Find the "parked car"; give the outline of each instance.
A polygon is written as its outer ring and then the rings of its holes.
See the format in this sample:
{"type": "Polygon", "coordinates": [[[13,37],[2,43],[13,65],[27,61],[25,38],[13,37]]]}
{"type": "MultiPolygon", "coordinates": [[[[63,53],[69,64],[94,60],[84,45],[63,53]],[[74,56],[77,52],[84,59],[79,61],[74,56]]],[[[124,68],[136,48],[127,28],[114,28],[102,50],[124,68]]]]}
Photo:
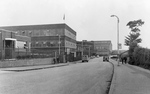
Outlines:
{"type": "Polygon", "coordinates": [[[103,61],[105,61],[109,62],[109,56],[103,56],[103,61]]]}
{"type": "Polygon", "coordinates": [[[114,59],[118,59],[118,56],[117,55],[113,55],[109,58],[114,59]]]}
{"type": "Polygon", "coordinates": [[[82,58],[82,62],[86,61],[87,63],[88,61],[88,55],[83,55],[82,58]]]}

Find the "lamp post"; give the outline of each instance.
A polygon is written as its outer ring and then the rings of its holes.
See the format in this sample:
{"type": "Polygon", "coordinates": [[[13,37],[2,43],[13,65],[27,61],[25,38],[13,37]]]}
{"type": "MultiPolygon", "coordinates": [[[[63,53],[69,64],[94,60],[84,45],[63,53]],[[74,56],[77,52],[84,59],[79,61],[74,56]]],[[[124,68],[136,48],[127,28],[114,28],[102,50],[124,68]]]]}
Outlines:
{"type": "Polygon", "coordinates": [[[82,41],[82,57],[83,55],[83,39],[82,41]]]}
{"type": "Polygon", "coordinates": [[[60,55],[60,34],[59,36],[59,57],[60,55]]]}
{"type": "Polygon", "coordinates": [[[90,49],[91,45],[90,47],[89,45],[89,58],[90,56],[90,52],[91,54],[90,49]]]}
{"type": "Polygon", "coordinates": [[[119,65],[119,17],[115,15],[111,15],[111,17],[116,17],[117,19],[117,48],[118,60],[118,67],[119,65]]]}
{"type": "Polygon", "coordinates": [[[2,32],[0,32],[1,36],[1,45],[2,43],[1,50],[1,60],[2,58],[2,54],[3,56],[2,52],[3,48],[2,50],[3,46],[3,43],[2,32]]]}
{"type": "Polygon", "coordinates": [[[57,34],[58,38],[59,50],[59,57],[60,55],[60,35],[57,34]]]}
{"type": "MultiPolygon", "coordinates": [[[[58,48],[59,52],[58,50],[59,54],[59,60],[60,58],[60,42],[61,44],[60,40],[60,36],[61,35],[57,34],[58,38],[58,42],[59,50],[58,48]]],[[[60,60],[57,61],[60,62],[60,60]]]]}

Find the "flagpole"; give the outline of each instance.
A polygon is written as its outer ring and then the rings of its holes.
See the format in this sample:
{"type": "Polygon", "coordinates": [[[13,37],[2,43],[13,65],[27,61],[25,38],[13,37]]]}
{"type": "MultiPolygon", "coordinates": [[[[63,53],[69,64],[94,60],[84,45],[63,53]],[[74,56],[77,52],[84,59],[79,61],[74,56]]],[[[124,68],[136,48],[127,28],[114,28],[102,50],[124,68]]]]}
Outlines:
{"type": "Polygon", "coordinates": [[[63,16],[64,24],[65,22],[65,13],[63,16]]]}

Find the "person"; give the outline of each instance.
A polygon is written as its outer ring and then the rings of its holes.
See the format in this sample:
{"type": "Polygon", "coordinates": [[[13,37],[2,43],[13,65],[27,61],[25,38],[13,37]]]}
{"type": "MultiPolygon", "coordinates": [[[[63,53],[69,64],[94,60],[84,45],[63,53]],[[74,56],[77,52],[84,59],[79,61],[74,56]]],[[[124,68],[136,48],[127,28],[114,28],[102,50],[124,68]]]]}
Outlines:
{"type": "Polygon", "coordinates": [[[54,65],[56,63],[56,59],[54,57],[53,59],[54,65]]]}
{"type": "Polygon", "coordinates": [[[121,57],[122,65],[124,62],[124,57],[121,57]]]}
{"type": "Polygon", "coordinates": [[[57,63],[59,63],[59,57],[57,57],[57,63]]]}
{"type": "Polygon", "coordinates": [[[127,62],[127,57],[124,57],[125,65],[127,62]]]}

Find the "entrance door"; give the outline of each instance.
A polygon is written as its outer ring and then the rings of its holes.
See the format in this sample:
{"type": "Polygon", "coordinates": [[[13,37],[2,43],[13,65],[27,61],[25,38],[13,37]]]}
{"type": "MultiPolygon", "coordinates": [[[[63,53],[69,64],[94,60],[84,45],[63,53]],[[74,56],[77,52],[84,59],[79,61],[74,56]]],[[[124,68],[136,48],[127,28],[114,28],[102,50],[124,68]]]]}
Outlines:
{"type": "Polygon", "coordinates": [[[11,59],[15,56],[13,56],[14,50],[14,41],[12,40],[5,40],[5,59],[11,59]]]}

